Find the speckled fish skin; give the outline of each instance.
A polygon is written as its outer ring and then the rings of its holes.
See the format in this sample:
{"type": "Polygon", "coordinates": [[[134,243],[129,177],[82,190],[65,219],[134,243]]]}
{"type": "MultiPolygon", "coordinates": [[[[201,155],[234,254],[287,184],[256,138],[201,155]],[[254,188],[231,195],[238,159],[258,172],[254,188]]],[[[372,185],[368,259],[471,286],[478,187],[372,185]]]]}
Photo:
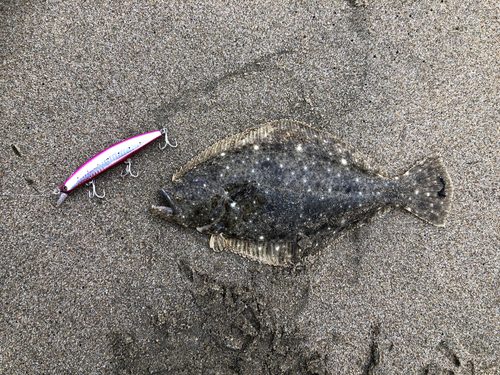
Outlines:
{"type": "Polygon", "coordinates": [[[289,120],[279,120],[228,138],[212,146],[184,166],[173,178],[173,182],[162,191],[164,205],[152,207],[153,212],[170,221],[196,228],[201,232],[212,235],[210,245],[215,250],[226,249],[265,264],[287,266],[298,262],[317,247],[321,238],[367,222],[378,213],[394,207],[400,207],[437,226],[444,226],[451,205],[453,192],[451,181],[439,156],[431,156],[402,175],[392,178],[387,177],[380,167],[348,145],[325,132],[317,130],[305,124],[289,120]]]}

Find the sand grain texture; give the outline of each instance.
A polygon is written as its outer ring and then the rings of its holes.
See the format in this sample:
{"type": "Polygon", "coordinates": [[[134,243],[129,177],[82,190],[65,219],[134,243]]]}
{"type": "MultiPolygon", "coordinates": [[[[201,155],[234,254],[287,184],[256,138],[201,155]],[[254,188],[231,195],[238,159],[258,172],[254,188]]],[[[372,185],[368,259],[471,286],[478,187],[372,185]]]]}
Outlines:
{"type": "Polygon", "coordinates": [[[500,11],[496,1],[431,1],[427,2],[341,1],[307,3],[257,2],[243,5],[189,2],[28,2],[5,1],[0,4],[0,201],[2,216],[0,228],[0,373],[171,374],[337,373],[356,374],[500,374],[500,179],[499,89],[500,75],[500,11]],[[166,223],[147,212],[158,191],[184,163],[213,143],[254,126],[281,118],[303,121],[343,139],[387,168],[390,174],[401,173],[430,153],[441,154],[455,186],[455,202],[446,228],[435,228],[404,212],[392,212],[334,242],[299,269],[285,270],[260,265],[228,252],[215,253],[208,248],[208,239],[194,230],[166,223]],[[138,179],[119,177],[125,166],[119,166],[96,179],[97,188],[106,190],[105,200],[89,199],[85,186],[71,194],[58,210],[51,192],[90,157],[123,139],[166,126],[180,147],[161,151],[154,143],[134,156],[132,168],[142,173],[138,179]]]}

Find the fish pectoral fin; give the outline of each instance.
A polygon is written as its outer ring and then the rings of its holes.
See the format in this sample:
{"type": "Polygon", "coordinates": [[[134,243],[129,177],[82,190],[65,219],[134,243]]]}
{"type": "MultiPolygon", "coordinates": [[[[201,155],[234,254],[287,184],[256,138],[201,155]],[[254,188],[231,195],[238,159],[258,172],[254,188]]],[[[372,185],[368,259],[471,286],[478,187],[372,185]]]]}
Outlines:
{"type": "Polygon", "coordinates": [[[240,202],[245,200],[252,199],[257,195],[259,190],[256,183],[254,182],[251,182],[244,184],[237,187],[237,188],[230,192],[229,197],[233,202],[240,202]]]}
{"type": "Polygon", "coordinates": [[[218,202],[221,207],[221,212],[218,217],[214,219],[211,223],[204,226],[199,227],[195,228],[201,233],[218,234],[219,232],[223,227],[220,223],[226,211],[223,205],[219,203],[225,199],[226,198],[220,198],[222,199],[218,202]]]}
{"type": "Polygon", "coordinates": [[[260,242],[231,238],[226,238],[220,233],[219,235],[212,235],[210,241],[210,248],[217,252],[224,250],[233,252],[249,259],[263,264],[275,266],[291,266],[300,260],[300,250],[295,242],[260,242]]]}

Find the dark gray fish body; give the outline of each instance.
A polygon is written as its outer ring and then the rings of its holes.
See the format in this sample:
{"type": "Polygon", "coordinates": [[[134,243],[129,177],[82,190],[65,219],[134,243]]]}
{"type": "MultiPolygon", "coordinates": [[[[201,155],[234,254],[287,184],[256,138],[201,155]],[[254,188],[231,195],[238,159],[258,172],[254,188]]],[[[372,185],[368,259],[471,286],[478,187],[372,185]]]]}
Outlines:
{"type": "Polygon", "coordinates": [[[294,121],[281,120],[244,132],[215,144],[191,161],[172,177],[174,182],[163,191],[165,206],[153,206],[152,210],[167,219],[212,235],[210,245],[214,250],[226,249],[266,264],[289,265],[297,262],[305,255],[313,251],[324,236],[330,236],[343,230],[368,221],[379,212],[392,207],[402,207],[434,225],[443,226],[452,201],[451,181],[440,158],[434,155],[397,178],[387,178],[380,169],[366,157],[329,134],[294,121]]]}

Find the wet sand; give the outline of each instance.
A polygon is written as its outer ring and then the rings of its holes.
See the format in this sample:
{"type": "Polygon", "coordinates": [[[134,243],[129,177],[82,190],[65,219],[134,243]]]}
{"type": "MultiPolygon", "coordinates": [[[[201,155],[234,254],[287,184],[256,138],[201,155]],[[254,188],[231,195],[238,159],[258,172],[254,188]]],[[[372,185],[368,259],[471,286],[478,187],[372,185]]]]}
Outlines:
{"type": "Polygon", "coordinates": [[[499,8],[495,1],[396,2],[348,1],[308,3],[254,2],[243,5],[188,2],[164,4],[133,1],[104,4],[71,2],[7,2],[0,5],[0,79],[0,191],[2,214],[0,229],[0,373],[143,374],[312,374],[500,374],[500,259],[499,8]],[[158,201],[157,193],[188,160],[215,142],[261,123],[283,118],[303,121],[343,139],[384,166],[394,176],[430,154],[441,154],[455,187],[455,200],[446,228],[433,227],[405,212],[395,210],[336,240],[295,270],[260,265],[228,252],[215,253],[207,247],[209,238],[194,230],[163,222],[149,213],[148,207],[158,201]],[[89,198],[86,186],[78,189],[57,209],[53,193],[81,164],[102,150],[128,137],[166,127],[179,148],[160,151],[156,141],[133,157],[132,167],[139,178],[122,178],[123,164],[96,178],[97,192],[106,191],[105,199],[89,198]]]}

